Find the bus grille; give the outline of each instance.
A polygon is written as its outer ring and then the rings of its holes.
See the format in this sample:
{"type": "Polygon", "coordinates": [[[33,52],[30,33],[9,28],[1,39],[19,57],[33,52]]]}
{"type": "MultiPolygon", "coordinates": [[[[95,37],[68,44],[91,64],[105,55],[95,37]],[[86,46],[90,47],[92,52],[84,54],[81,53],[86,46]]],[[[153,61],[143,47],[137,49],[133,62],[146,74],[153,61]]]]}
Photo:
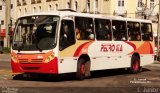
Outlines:
{"type": "Polygon", "coordinates": [[[28,63],[42,63],[43,61],[43,59],[19,59],[19,63],[25,64],[28,63]]]}
{"type": "Polygon", "coordinates": [[[39,67],[22,67],[23,70],[39,70],[41,68],[39,67]]]}

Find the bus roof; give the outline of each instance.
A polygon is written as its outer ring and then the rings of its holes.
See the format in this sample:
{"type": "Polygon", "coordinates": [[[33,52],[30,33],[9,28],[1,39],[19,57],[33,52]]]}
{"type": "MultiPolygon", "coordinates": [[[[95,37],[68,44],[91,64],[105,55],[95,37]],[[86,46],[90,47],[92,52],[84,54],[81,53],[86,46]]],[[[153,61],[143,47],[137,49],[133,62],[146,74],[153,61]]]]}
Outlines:
{"type": "Polygon", "coordinates": [[[56,15],[61,17],[68,16],[73,16],[86,17],[99,18],[104,19],[119,20],[127,21],[142,22],[150,23],[153,21],[149,20],[141,19],[130,18],[126,18],[119,16],[109,16],[101,14],[96,14],[82,13],[75,12],[69,11],[47,11],[49,12],[44,12],[31,14],[25,15],[20,17],[20,18],[23,17],[31,16],[38,15],[56,15]]]}

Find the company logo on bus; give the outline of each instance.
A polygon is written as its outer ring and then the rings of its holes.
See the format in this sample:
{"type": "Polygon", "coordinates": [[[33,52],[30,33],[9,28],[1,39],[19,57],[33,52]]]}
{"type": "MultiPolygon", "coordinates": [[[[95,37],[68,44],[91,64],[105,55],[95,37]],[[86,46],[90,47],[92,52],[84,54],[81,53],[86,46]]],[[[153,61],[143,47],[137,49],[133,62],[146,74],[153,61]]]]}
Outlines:
{"type": "Polygon", "coordinates": [[[122,52],[123,50],[123,46],[120,44],[101,44],[101,48],[100,52],[122,52]]]}

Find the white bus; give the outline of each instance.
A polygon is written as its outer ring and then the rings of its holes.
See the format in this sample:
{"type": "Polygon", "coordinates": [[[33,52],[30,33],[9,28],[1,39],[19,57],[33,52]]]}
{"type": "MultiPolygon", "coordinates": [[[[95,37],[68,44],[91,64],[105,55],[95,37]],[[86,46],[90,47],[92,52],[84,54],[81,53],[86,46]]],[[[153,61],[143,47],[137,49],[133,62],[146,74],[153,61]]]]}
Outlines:
{"type": "Polygon", "coordinates": [[[152,30],[152,25],[151,21],[147,20],[129,18],[117,17],[110,17],[102,15],[94,14],[79,13],[75,12],[67,11],[55,11],[53,12],[47,12],[28,15],[23,16],[18,19],[16,25],[12,44],[11,55],[11,63],[13,74],[18,73],[35,73],[58,74],[71,73],[75,72],[77,79],[83,79],[90,76],[91,71],[108,69],[125,68],[129,68],[132,73],[138,73],[141,67],[145,65],[152,64],[154,61],[154,46],[152,30]]]}

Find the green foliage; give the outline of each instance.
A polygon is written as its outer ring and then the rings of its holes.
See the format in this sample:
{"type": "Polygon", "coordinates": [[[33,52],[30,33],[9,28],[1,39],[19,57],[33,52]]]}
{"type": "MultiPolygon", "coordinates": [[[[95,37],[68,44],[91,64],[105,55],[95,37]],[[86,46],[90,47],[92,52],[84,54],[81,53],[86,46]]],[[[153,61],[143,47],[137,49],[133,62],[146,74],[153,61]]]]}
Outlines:
{"type": "Polygon", "coordinates": [[[10,53],[10,48],[8,47],[4,47],[3,49],[3,53],[8,54],[10,53]]]}

